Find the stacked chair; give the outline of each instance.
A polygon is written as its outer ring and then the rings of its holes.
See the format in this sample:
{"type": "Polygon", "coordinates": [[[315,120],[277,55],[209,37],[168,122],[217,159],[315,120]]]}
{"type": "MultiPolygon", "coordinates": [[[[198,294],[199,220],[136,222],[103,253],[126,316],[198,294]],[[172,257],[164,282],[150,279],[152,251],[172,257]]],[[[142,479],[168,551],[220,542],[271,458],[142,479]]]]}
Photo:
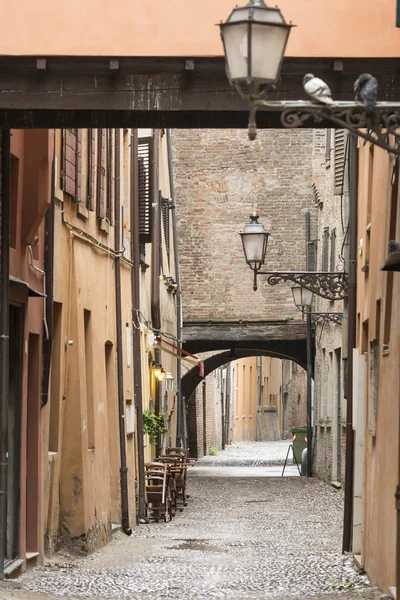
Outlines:
{"type": "Polygon", "coordinates": [[[182,512],[187,503],[186,485],[187,477],[187,469],[190,465],[194,464],[195,460],[189,458],[189,453],[188,449],[182,448],[166,448],[166,454],[156,458],[154,462],[145,464],[145,490],[146,512],[147,519],[152,519],[158,523],[161,518],[167,522],[179,511],[182,512]]]}

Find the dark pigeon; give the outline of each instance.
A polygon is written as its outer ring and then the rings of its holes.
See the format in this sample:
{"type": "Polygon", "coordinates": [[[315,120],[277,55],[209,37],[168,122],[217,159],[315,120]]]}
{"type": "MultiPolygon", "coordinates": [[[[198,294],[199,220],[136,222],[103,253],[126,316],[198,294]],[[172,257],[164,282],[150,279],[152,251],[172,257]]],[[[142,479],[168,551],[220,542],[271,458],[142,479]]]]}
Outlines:
{"type": "Polygon", "coordinates": [[[370,74],[366,73],[362,73],[354,83],[355,100],[357,101],[361,99],[364,105],[368,112],[372,112],[376,104],[377,96],[378,84],[377,79],[370,74]]]}
{"type": "Polygon", "coordinates": [[[400,244],[393,240],[390,240],[389,243],[389,254],[398,253],[400,253],[400,244]]]}

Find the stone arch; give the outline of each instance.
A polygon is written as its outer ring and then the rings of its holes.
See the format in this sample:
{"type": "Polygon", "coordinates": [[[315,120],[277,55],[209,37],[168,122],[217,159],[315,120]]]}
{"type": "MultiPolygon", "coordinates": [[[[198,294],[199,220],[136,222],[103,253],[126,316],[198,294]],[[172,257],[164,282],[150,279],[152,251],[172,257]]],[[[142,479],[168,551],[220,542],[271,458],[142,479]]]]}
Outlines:
{"type": "Polygon", "coordinates": [[[288,355],[283,353],[265,349],[247,348],[236,349],[212,355],[204,361],[204,378],[200,374],[199,367],[194,367],[187,372],[182,378],[181,391],[183,397],[189,399],[197,387],[205,377],[224,364],[243,358],[254,356],[267,356],[284,360],[291,360],[306,370],[307,366],[305,362],[296,356],[288,355]]]}

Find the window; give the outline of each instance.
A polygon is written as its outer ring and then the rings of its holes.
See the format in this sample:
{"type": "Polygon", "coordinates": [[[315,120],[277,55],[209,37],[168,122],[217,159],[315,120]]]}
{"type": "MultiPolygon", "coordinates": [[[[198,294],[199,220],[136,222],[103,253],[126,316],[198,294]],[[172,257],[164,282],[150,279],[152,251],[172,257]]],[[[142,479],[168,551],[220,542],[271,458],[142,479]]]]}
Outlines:
{"type": "Polygon", "coordinates": [[[324,230],[323,235],[322,260],[322,271],[328,271],[329,263],[329,228],[325,226],[324,230]]]}
{"type": "Polygon", "coordinates": [[[161,198],[162,221],[163,223],[164,237],[165,241],[168,266],[170,266],[170,215],[169,200],[167,199],[161,198]]]}
{"type": "Polygon", "coordinates": [[[329,168],[331,164],[331,146],[332,130],[327,128],[326,132],[326,136],[325,157],[325,168],[329,168]]]}
{"type": "Polygon", "coordinates": [[[330,236],[331,245],[330,264],[330,272],[335,272],[336,270],[336,229],[333,229],[330,236]]]}
{"type": "Polygon", "coordinates": [[[96,143],[95,133],[95,129],[88,129],[87,134],[87,196],[86,207],[93,212],[95,204],[95,177],[96,169],[95,154],[96,148],[95,141],[96,143]]]}
{"type": "Polygon", "coordinates": [[[317,240],[315,240],[307,242],[307,255],[306,259],[307,267],[306,267],[308,271],[316,271],[317,269],[317,240]]]}
{"type": "Polygon", "coordinates": [[[114,144],[114,130],[110,129],[106,133],[107,145],[107,149],[106,153],[107,157],[107,170],[106,185],[107,189],[106,204],[106,218],[111,225],[113,222],[114,189],[115,181],[114,144]]]}
{"type": "Polygon", "coordinates": [[[345,163],[345,154],[346,138],[345,131],[340,129],[336,129],[334,136],[334,193],[341,195],[343,192],[344,181],[345,163]]]}
{"type": "Polygon", "coordinates": [[[150,165],[150,151],[152,138],[140,138],[138,144],[138,172],[139,206],[139,240],[140,244],[151,243],[151,218],[152,214],[151,209],[151,188],[150,165]]]}
{"type": "Polygon", "coordinates": [[[106,151],[106,129],[98,129],[97,158],[97,203],[96,207],[97,211],[97,217],[101,219],[106,219],[106,176],[105,167],[106,159],[105,155],[106,151]]]}
{"type": "Polygon", "coordinates": [[[70,195],[74,201],[78,202],[82,201],[81,194],[81,137],[82,131],[78,129],[63,129],[62,148],[62,160],[61,187],[66,194],[70,195]]]}

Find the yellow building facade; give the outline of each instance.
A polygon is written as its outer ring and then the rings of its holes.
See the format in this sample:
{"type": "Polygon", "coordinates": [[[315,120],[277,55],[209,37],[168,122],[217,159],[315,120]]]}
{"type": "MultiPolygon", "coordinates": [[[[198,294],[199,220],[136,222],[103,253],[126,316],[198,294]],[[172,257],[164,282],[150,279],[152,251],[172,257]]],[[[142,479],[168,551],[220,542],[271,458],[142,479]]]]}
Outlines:
{"type": "Polygon", "coordinates": [[[176,278],[172,220],[170,216],[172,206],[167,138],[165,131],[99,130],[64,130],[55,132],[54,187],[54,334],[51,367],[49,402],[43,410],[43,517],[46,552],[51,553],[63,545],[87,552],[107,543],[114,528],[122,526],[126,533],[137,523],[140,490],[139,463],[153,458],[156,451],[146,435],[141,451],[138,411],[149,409],[165,415],[166,432],[160,441],[163,446],[176,445],[177,386],[176,359],[160,350],[159,336],[165,335],[175,339],[177,324],[176,278]],[[156,359],[168,375],[170,391],[166,392],[166,381],[155,381],[154,370],[156,359]],[[135,259],[132,238],[136,227],[140,243],[140,261],[135,259]],[[139,221],[132,218],[135,192],[138,196],[139,221]],[[140,373],[140,390],[135,384],[135,367],[140,373]],[[134,344],[134,335],[140,335],[140,352],[134,344]],[[152,214],[155,198],[159,199],[157,212],[152,214]],[[135,292],[140,304],[135,306],[135,292]]]}

